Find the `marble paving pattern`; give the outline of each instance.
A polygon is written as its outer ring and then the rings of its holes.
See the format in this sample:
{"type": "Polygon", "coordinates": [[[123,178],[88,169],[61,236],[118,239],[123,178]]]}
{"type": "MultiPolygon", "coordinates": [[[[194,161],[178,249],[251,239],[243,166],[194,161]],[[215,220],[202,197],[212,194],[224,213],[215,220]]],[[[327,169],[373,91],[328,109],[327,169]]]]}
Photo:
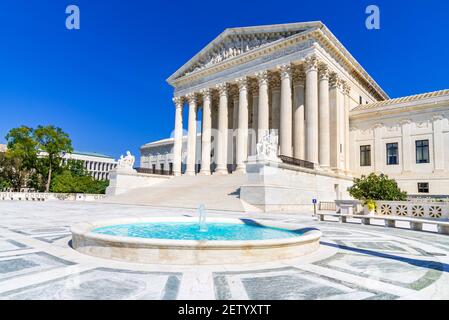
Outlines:
{"type": "Polygon", "coordinates": [[[274,299],[355,299],[360,300],[383,299],[449,299],[449,237],[430,232],[419,232],[350,223],[318,222],[308,215],[282,213],[270,214],[208,211],[209,216],[253,218],[299,223],[305,226],[320,229],[323,233],[320,250],[304,258],[252,265],[210,266],[166,266],[134,264],[92,257],[78,253],[70,247],[70,226],[80,222],[127,217],[170,216],[196,216],[196,212],[188,209],[94,203],[58,202],[35,203],[4,201],[0,203],[0,299],[73,299],[77,300],[90,299],[232,299],[251,300],[274,299]]]}
{"type": "Polygon", "coordinates": [[[63,278],[50,281],[46,283],[2,294],[0,297],[11,299],[33,299],[52,300],[56,299],[61,300],[90,300],[94,299],[103,300],[134,299],[132,300],[149,299],[176,299],[180,281],[181,274],[177,273],[149,273],[134,271],[128,271],[113,269],[98,268],[63,278]]]}

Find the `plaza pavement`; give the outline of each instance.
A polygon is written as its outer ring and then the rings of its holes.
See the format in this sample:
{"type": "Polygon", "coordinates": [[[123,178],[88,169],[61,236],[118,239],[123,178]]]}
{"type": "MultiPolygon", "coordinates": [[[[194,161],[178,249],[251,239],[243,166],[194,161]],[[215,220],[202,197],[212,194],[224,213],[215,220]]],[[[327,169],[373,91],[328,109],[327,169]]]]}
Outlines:
{"type": "Polygon", "coordinates": [[[323,233],[320,250],[301,259],[278,261],[263,264],[220,266],[169,266],[134,264],[91,257],[74,251],[70,246],[70,226],[79,222],[126,217],[197,215],[195,210],[178,208],[159,208],[147,206],[56,201],[42,203],[30,202],[2,201],[0,205],[0,299],[445,299],[449,298],[449,237],[430,232],[419,232],[402,229],[391,229],[378,226],[363,226],[357,223],[317,222],[312,217],[295,213],[287,214],[273,214],[208,211],[209,216],[253,217],[299,223],[306,226],[319,228],[323,233]]]}

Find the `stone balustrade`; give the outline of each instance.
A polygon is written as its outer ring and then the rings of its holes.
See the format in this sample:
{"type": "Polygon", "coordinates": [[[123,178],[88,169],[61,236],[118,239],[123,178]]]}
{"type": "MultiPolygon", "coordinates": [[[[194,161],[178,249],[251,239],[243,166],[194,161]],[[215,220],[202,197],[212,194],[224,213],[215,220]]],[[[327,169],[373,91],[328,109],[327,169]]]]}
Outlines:
{"type": "Polygon", "coordinates": [[[394,216],[415,218],[426,219],[449,220],[449,202],[441,202],[403,201],[405,202],[397,201],[377,201],[376,215],[387,216],[394,216]]]}
{"type": "Polygon", "coordinates": [[[28,193],[20,192],[0,192],[0,201],[45,201],[49,200],[70,201],[94,201],[99,200],[105,198],[105,194],[89,194],[67,193],[49,193],[27,192],[28,193]]]}

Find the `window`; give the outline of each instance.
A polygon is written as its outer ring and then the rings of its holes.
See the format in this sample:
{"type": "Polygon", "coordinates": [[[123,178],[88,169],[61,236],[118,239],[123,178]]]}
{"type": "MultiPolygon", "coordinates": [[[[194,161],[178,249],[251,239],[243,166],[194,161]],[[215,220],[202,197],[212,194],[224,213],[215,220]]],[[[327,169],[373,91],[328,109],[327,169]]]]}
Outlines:
{"type": "Polygon", "coordinates": [[[367,166],[371,166],[371,146],[369,145],[363,145],[365,146],[360,146],[360,166],[363,167],[367,166]]]}
{"type": "Polygon", "coordinates": [[[152,173],[155,174],[156,172],[156,164],[152,164],[152,173]]]}
{"type": "Polygon", "coordinates": [[[419,140],[415,142],[416,148],[416,163],[419,164],[424,163],[428,163],[430,162],[429,158],[429,140],[419,140]]]}
{"type": "Polygon", "coordinates": [[[359,96],[359,103],[360,105],[363,104],[363,100],[362,96],[359,96]]]}
{"type": "Polygon", "coordinates": [[[418,183],[418,193],[429,193],[429,183],[418,183]]]}
{"type": "Polygon", "coordinates": [[[164,171],[164,163],[161,163],[160,166],[161,173],[165,172],[164,171]]]}
{"type": "Polygon", "coordinates": [[[170,162],[169,165],[169,174],[172,175],[173,173],[173,163],[170,162]]]}
{"type": "Polygon", "coordinates": [[[387,165],[395,165],[399,164],[398,145],[398,143],[389,143],[386,145],[387,153],[387,165]]]}

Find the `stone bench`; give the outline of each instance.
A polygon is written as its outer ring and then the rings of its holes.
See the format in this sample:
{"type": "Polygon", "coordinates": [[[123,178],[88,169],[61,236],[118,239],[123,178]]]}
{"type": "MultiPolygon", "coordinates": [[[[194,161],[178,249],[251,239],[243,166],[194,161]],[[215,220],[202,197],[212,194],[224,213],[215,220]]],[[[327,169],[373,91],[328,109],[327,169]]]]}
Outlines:
{"type": "Polygon", "coordinates": [[[436,225],[439,233],[449,235],[449,221],[434,220],[426,219],[413,218],[409,217],[387,216],[365,215],[348,214],[328,213],[317,213],[318,221],[324,221],[325,216],[335,217],[339,218],[339,223],[346,223],[348,218],[360,219],[363,225],[370,225],[371,220],[383,220],[386,227],[395,228],[397,221],[408,222],[410,223],[410,229],[417,231],[422,231],[423,224],[436,225]]]}
{"type": "Polygon", "coordinates": [[[356,214],[357,212],[357,207],[362,204],[361,203],[360,201],[352,200],[335,200],[335,205],[336,203],[337,210],[340,209],[340,213],[343,214],[356,214]]]}

